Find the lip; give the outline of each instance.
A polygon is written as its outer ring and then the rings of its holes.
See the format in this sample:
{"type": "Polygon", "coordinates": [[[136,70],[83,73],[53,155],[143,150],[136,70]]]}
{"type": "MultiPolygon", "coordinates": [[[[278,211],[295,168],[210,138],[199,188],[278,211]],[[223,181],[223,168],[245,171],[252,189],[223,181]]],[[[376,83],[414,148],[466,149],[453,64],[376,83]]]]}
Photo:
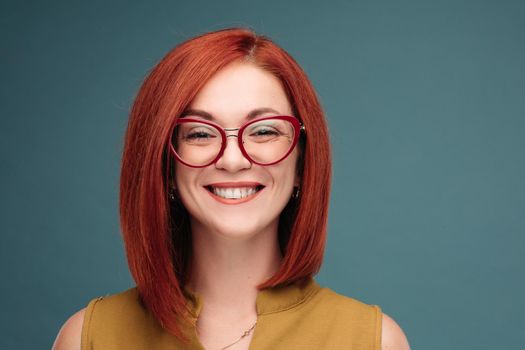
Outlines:
{"type": "Polygon", "coordinates": [[[222,182],[220,183],[215,183],[203,186],[205,191],[215,200],[223,204],[231,205],[235,205],[245,203],[254,199],[264,190],[264,186],[258,182],[222,182]],[[263,186],[260,190],[253,194],[247,197],[240,199],[227,199],[220,197],[216,195],[211,191],[206,188],[210,186],[223,188],[244,187],[254,187],[263,186]]]}

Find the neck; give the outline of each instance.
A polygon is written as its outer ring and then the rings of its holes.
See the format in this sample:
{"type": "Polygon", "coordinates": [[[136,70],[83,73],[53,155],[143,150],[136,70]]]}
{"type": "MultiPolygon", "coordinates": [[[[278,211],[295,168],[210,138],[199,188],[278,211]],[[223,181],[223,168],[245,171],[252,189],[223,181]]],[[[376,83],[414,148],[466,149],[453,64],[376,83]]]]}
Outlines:
{"type": "Polygon", "coordinates": [[[203,300],[203,308],[202,313],[206,315],[227,315],[226,317],[233,319],[241,319],[255,313],[255,304],[258,292],[256,286],[271,277],[279,268],[282,258],[279,248],[277,233],[277,221],[262,231],[245,237],[231,237],[218,233],[209,231],[196,223],[192,222],[192,239],[193,243],[192,266],[192,275],[188,284],[190,288],[200,295],[203,300]]]}

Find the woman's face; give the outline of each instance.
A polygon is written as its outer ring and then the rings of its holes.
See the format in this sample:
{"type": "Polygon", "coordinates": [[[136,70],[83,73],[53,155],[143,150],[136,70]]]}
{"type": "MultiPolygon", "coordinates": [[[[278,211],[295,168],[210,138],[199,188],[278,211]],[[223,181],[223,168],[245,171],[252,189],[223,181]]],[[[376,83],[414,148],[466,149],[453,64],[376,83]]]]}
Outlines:
{"type": "MultiPolygon", "coordinates": [[[[297,146],[288,157],[276,164],[268,166],[262,166],[252,163],[239,150],[237,137],[227,137],[227,144],[223,154],[216,163],[203,168],[192,168],[176,161],[175,172],[176,187],[180,197],[191,218],[193,230],[198,229],[215,234],[237,239],[248,238],[260,232],[276,232],[280,214],[290,199],[294,186],[299,184],[296,168],[299,150],[297,146]],[[257,184],[264,185],[263,189],[243,199],[222,199],[219,195],[232,196],[226,188],[254,188],[257,184]],[[213,194],[209,189],[209,185],[219,189],[213,194]]],[[[250,63],[234,62],[216,73],[199,92],[187,109],[207,112],[213,116],[213,121],[225,128],[238,128],[245,123],[250,112],[262,108],[274,110],[260,113],[257,118],[275,115],[292,115],[291,107],[279,80],[271,74],[250,63]]],[[[194,113],[190,113],[184,117],[203,118],[194,113]]],[[[236,135],[238,131],[226,131],[227,135],[236,135]]]]}

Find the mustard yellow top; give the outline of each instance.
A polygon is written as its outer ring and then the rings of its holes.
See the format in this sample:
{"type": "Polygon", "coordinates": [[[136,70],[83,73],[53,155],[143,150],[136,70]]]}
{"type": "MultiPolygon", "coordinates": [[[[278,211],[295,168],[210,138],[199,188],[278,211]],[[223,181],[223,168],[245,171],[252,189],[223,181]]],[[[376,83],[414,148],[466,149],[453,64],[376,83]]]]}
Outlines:
{"type": "MultiPolygon", "coordinates": [[[[311,277],[305,285],[294,284],[261,290],[257,293],[256,306],[258,318],[250,345],[250,350],[310,349],[381,350],[381,328],[382,312],[379,306],[366,304],[358,300],[339,294],[328,288],[321,286],[311,277]]],[[[162,350],[173,349],[204,350],[203,345],[199,342],[195,326],[190,333],[192,337],[190,345],[184,346],[176,337],[165,331],[140,302],[137,287],[119,293],[93,299],[89,302],[85,313],[81,341],[81,350],[121,350],[149,349],[162,350]]],[[[202,299],[198,294],[186,288],[184,289],[195,321],[202,307],[202,299]]]]}

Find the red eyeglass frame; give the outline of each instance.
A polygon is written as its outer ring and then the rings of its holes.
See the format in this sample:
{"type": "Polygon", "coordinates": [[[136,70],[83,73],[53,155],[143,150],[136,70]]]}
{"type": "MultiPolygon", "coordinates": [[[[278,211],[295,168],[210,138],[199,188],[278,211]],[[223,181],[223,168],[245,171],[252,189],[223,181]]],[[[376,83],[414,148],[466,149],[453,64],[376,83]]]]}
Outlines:
{"type": "Polygon", "coordinates": [[[244,124],[239,128],[225,128],[213,122],[206,120],[194,118],[178,118],[170,130],[169,137],[169,146],[170,150],[177,160],[187,166],[195,168],[203,168],[215,163],[223,154],[227,144],[227,137],[232,136],[236,136],[238,141],[239,148],[244,157],[253,163],[263,166],[269,166],[278,163],[286,158],[294,149],[299,139],[301,130],[306,133],[305,127],[296,117],[287,115],[280,115],[278,116],[272,116],[255,119],[244,124]],[[294,138],[291,147],[285,155],[276,161],[271,163],[261,163],[256,161],[249,156],[244,147],[242,141],[242,137],[244,129],[253,123],[270,119],[277,119],[289,121],[294,126],[294,138]],[[222,140],[220,149],[217,156],[211,161],[204,165],[196,165],[190,164],[181,159],[175,150],[172,141],[173,133],[177,125],[189,122],[199,122],[216,128],[220,132],[222,140]],[[226,131],[234,131],[238,130],[237,135],[226,135],[226,131]]]}

